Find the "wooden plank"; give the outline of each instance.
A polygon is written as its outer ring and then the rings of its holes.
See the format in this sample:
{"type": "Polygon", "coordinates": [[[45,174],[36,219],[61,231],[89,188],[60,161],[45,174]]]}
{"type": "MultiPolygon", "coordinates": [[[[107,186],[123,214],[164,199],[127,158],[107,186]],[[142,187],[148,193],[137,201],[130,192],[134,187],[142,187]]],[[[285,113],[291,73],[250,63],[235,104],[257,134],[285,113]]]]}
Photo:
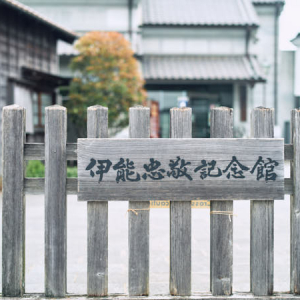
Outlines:
{"type": "MultiPolygon", "coordinates": [[[[87,292],[88,296],[100,297],[101,296],[106,296],[108,292],[108,201],[100,202],[91,201],[87,203],[88,242],[88,256],[87,279],[87,292]]],[[[87,134],[89,138],[108,138],[108,109],[99,105],[88,107],[87,118],[87,134]]]]}
{"type": "Polygon", "coordinates": [[[3,192],[2,215],[2,295],[6,297],[22,297],[25,287],[25,208],[24,185],[24,143],[26,138],[25,127],[25,109],[16,105],[11,105],[3,108],[2,116],[3,120],[2,127],[3,134],[2,139],[3,155],[2,159],[3,163],[3,192]]]}
{"type": "Polygon", "coordinates": [[[183,201],[212,199],[217,200],[235,200],[255,198],[263,200],[268,199],[284,199],[284,179],[283,139],[142,139],[125,139],[121,140],[115,139],[78,139],[78,158],[79,190],[78,199],[86,201],[90,199],[99,200],[130,200],[134,201],[163,200],[183,201]],[[258,162],[267,158],[271,158],[279,164],[274,167],[277,177],[264,176],[260,177],[258,162]],[[150,172],[146,172],[152,158],[152,166],[161,162],[162,171],[156,172],[155,176],[149,177],[150,172]],[[126,172],[126,166],[120,167],[123,158],[125,164],[127,159],[133,163],[126,172]],[[96,173],[100,164],[98,160],[102,160],[102,176],[96,173]],[[241,165],[234,161],[235,157],[241,165]],[[202,170],[198,170],[202,164],[202,170]],[[238,164],[235,168],[233,164],[238,164]]]}
{"type": "MultiPolygon", "coordinates": [[[[129,201],[128,223],[129,243],[129,266],[128,270],[129,288],[129,296],[144,296],[149,294],[149,224],[150,202],[148,198],[143,202],[139,201],[135,202],[129,201]]],[[[143,138],[150,138],[150,108],[138,106],[129,109],[129,132],[130,138],[134,138],[138,139],[143,138]]]]}
{"type": "Polygon", "coordinates": [[[284,184],[285,194],[292,195],[293,193],[293,179],[291,178],[285,178],[284,180],[284,184]]]}
{"type": "Polygon", "coordinates": [[[66,108],[56,105],[45,108],[45,295],[48,297],[64,297],[66,294],[66,271],[67,265],[66,261],[67,255],[67,214],[66,191],[66,141],[67,123],[66,108]]]}
{"type": "Polygon", "coordinates": [[[294,151],[293,146],[293,144],[285,144],[284,147],[284,159],[287,160],[293,160],[294,151]]]}
{"type": "MultiPolygon", "coordinates": [[[[44,178],[25,178],[25,193],[32,194],[44,194],[44,188],[45,183],[44,178]]],[[[77,178],[67,178],[67,194],[77,195],[78,183],[78,182],[77,178]]],[[[290,195],[293,193],[293,180],[290,178],[285,178],[284,181],[284,193],[290,195]]]]}
{"type": "MultiPolygon", "coordinates": [[[[42,143],[27,143],[24,148],[25,154],[25,160],[43,160],[45,159],[44,152],[44,144],[42,143]]],[[[67,143],[67,160],[73,160],[77,161],[77,144],[75,143],[67,143]]],[[[284,147],[284,159],[287,160],[292,160],[293,158],[293,145],[291,144],[285,144],[284,147]]]]}
{"type": "Polygon", "coordinates": [[[291,134],[294,154],[294,158],[291,162],[291,176],[293,179],[293,194],[291,197],[291,206],[290,210],[291,220],[290,227],[291,225],[290,235],[291,239],[290,240],[290,251],[291,255],[290,260],[291,261],[290,268],[290,282],[291,292],[297,295],[300,295],[300,251],[299,253],[300,245],[300,239],[299,235],[300,229],[300,218],[299,214],[300,208],[300,147],[300,109],[293,109],[291,115],[291,134]]]}
{"type": "MultiPolygon", "coordinates": [[[[24,186],[25,193],[35,195],[44,194],[45,190],[45,178],[25,178],[24,186]]],[[[66,185],[67,194],[73,195],[77,195],[78,182],[77,178],[67,178],[66,185]]]]}
{"type": "MultiPolygon", "coordinates": [[[[229,299],[240,300],[267,300],[265,299],[274,300],[299,300],[299,296],[288,293],[274,293],[274,295],[267,298],[263,296],[254,296],[250,293],[235,292],[229,299]]],[[[218,296],[214,296],[210,293],[202,292],[204,293],[198,292],[197,294],[193,295],[188,298],[189,300],[216,300],[225,299],[218,296]]],[[[125,294],[109,294],[109,296],[104,298],[107,300],[140,300],[141,298],[137,296],[133,296],[129,297],[125,294]]],[[[149,296],[145,299],[150,300],[186,300],[187,298],[178,296],[176,297],[168,295],[160,295],[158,296],[149,296]]],[[[34,299],[32,294],[26,294],[21,300],[47,300],[50,298],[45,298],[43,294],[34,294],[34,299]]],[[[97,298],[86,297],[86,295],[68,294],[68,299],[82,300],[86,300],[97,299],[97,298]]],[[[17,299],[8,297],[4,300],[15,300],[17,299]]]]}
{"type": "MultiPolygon", "coordinates": [[[[45,160],[45,144],[43,143],[27,143],[24,148],[25,154],[25,160],[45,160]]],[[[73,160],[77,161],[77,143],[68,143],[66,146],[66,154],[67,160],[73,160]]]]}
{"type": "MultiPolygon", "coordinates": [[[[171,201],[170,204],[170,295],[176,295],[187,296],[191,295],[191,201],[171,201]]],[[[192,138],[192,108],[172,108],[170,111],[170,138],[192,138]]]]}
{"type": "MultiPolygon", "coordinates": [[[[255,295],[263,296],[272,295],[273,291],[274,263],[274,201],[260,201],[252,200],[250,206],[250,286],[251,292],[255,295]]],[[[274,138],[274,109],[259,107],[253,110],[251,114],[251,135],[255,138],[274,138]]],[[[256,199],[255,194],[252,199],[256,199]]]]}
{"type": "MultiPolygon", "coordinates": [[[[232,295],[232,276],[233,254],[233,218],[227,215],[226,212],[233,213],[233,201],[231,200],[226,202],[216,201],[211,201],[210,232],[210,274],[211,278],[210,283],[211,291],[214,296],[221,295],[232,295]],[[225,212],[225,214],[215,214],[215,212],[225,212]]],[[[220,107],[211,110],[211,138],[221,138],[221,139],[233,137],[233,109],[225,107],[220,107]]],[[[232,192],[236,192],[234,188],[232,192]]]]}

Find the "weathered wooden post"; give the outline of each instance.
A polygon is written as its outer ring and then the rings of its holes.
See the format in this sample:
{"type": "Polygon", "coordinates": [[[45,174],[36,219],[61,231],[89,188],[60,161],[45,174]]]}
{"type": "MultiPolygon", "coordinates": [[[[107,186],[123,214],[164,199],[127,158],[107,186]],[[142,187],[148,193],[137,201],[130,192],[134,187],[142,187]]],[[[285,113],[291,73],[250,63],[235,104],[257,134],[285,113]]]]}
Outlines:
{"type": "MultiPolygon", "coordinates": [[[[251,292],[257,296],[263,296],[272,295],[273,291],[274,263],[274,200],[268,200],[264,201],[256,200],[252,200],[251,202],[250,219],[251,223],[250,234],[250,276],[251,292]]],[[[251,112],[251,136],[254,138],[274,138],[274,109],[270,108],[258,107],[251,112]]]]}
{"type": "Polygon", "coordinates": [[[300,109],[293,109],[291,115],[291,133],[293,148],[293,159],[291,162],[291,175],[293,182],[293,193],[291,196],[291,237],[291,244],[290,248],[291,262],[290,268],[291,276],[290,278],[291,282],[291,292],[295,294],[300,294],[300,251],[299,253],[300,245],[300,218],[299,214],[300,208],[300,148],[300,109]]]}
{"type": "MultiPolygon", "coordinates": [[[[171,201],[170,204],[170,295],[176,295],[187,296],[191,295],[191,201],[171,201]]],[[[172,108],[170,111],[170,138],[192,138],[192,108],[172,108]]]]}
{"type": "MultiPolygon", "coordinates": [[[[149,294],[149,227],[150,201],[145,201],[137,202],[129,201],[129,210],[136,210],[138,214],[129,211],[128,217],[129,243],[129,295],[134,296],[141,296],[149,294]]],[[[138,106],[129,109],[129,118],[130,122],[129,127],[129,134],[130,138],[150,138],[150,108],[138,106]]]]}
{"type": "MultiPolygon", "coordinates": [[[[233,212],[233,201],[211,201],[210,232],[210,255],[211,263],[210,261],[211,290],[213,295],[226,295],[228,296],[232,294],[232,276],[233,254],[233,218],[227,215],[233,212]],[[225,212],[223,215],[215,212],[225,212]]],[[[219,107],[211,110],[211,138],[233,138],[233,109],[225,107],[219,107]]]]}
{"type": "MultiPolygon", "coordinates": [[[[87,295],[96,297],[102,296],[106,296],[108,292],[108,202],[103,202],[89,201],[87,205],[88,241],[88,249],[87,253],[88,257],[87,278],[87,295]]],[[[88,107],[87,118],[87,134],[88,138],[108,138],[108,109],[99,105],[88,107]]]]}
{"type": "Polygon", "coordinates": [[[67,121],[66,108],[58,105],[50,106],[45,109],[45,295],[48,297],[64,297],[66,293],[67,249],[67,213],[66,190],[66,149],[67,121]]]}
{"type": "Polygon", "coordinates": [[[17,105],[3,107],[2,122],[2,131],[3,129],[2,144],[3,187],[2,234],[2,295],[8,297],[19,297],[23,295],[25,288],[25,207],[24,184],[25,161],[24,160],[24,145],[26,137],[25,128],[25,109],[17,105]]]}

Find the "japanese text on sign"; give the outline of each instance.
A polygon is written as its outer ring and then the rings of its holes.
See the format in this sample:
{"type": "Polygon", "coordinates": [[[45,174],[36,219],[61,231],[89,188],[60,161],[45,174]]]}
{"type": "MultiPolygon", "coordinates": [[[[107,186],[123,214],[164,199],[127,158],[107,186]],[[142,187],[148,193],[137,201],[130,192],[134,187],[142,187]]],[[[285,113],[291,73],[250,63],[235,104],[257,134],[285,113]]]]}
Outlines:
{"type": "Polygon", "coordinates": [[[103,181],[104,174],[108,173],[111,169],[116,171],[116,183],[129,181],[134,182],[142,180],[161,180],[167,177],[172,177],[176,179],[183,177],[192,182],[193,179],[189,172],[199,173],[200,178],[203,180],[208,177],[212,177],[214,178],[224,176],[228,179],[244,179],[248,172],[256,174],[256,180],[275,181],[277,176],[277,175],[274,169],[278,166],[278,162],[270,158],[263,159],[260,155],[252,168],[250,168],[244,165],[238,160],[236,156],[232,156],[230,163],[222,170],[217,166],[217,162],[214,160],[208,161],[203,159],[197,167],[188,169],[192,162],[187,161],[179,156],[177,156],[175,160],[169,159],[168,170],[161,167],[161,162],[153,158],[150,158],[148,163],[143,164],[144,172],[143,174],[136,172],[134,162],[128,158],[120,158],[118,162],[114,164],[111,160],[96,160],[95,158],[91,158],[89,163],[86,168],[92,178],[99,176],[99,183],[103,181]]]}
{"type": "Polygon", "coordinates": [[[138,201],[161,200],[181,201],[202,200],[237,200],[248,199],[265,200],[284,199],[284,144],[282,139],[142,139],[78,139],[78,199],[85,201],[100,201],[123,200],[138,201]]]}

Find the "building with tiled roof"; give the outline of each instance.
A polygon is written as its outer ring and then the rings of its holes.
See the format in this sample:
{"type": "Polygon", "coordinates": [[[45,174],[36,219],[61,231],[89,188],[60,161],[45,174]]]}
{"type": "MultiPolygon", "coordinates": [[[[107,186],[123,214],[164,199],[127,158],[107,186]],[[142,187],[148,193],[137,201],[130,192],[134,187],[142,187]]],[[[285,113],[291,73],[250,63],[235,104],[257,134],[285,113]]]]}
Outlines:
{"type": "Polygon", "coordinates": [[[177,100],[183,96],[189,99],[188,105],[193,108],[193,137],[209,137],[209,109],[214,106],[226,106],[233,107],[235,111],[235,120],[236,134],[240,136],[249,135],[249,117],[251,108],[260,105],[278,107],[278,92],[277,88],[278,74],[278,18],[283,6],[283,1],[217,0],[142,0],[142,18],[141,31],[142,41],[141,58],[143,70],[149,97],[160,103],[161,133],[163,137],[167,137],[169,133],[169,108],[177,104],[177,100]]]}
{"type": "Polygon", "coordinates": [[[40,141],[42,138],[44,130],[44,107],[50,105],[57,103],[58,97],[56,90],[58,86],[68,84],[69,80],[60,76],[57,51],[57,41],[61,40],[67,43],[73,43],[77,36],[75,33],[56,23],[45,17],[31,8],[15,0],[0,0],[0,107],[11,104],[18,104],[26,108],[26,128],[28,139],[40,141]]]}
{"type": "MultiPolygon", "coordinates": [[[[235,114],[234,124],[237,136],[249,135],[249,116],[252,108],[261,105],[276,108],[276,123],[281,135],[283,135],[285,118],[281,117],[282,112],[279,100],[279,79],[278,20],[284,5],[284,0],[109,0],[20,0],[62,24],[68,26],[79,34],[93,30],[116,31],[123,33],[132,43],[133,48],[141,63],[141,67],[145,80],[149,98],[159,106],[160,116],[160,133],[162,137],[169,137],[169,108],[178,105],[178,100],[184,97],[189,100],[188,105],[193,108],[193,137],[205,137],[209,135],[209,109],[214,106],[224,105],[234,108],[235,114]]],[[[68,66],[71,57],[76,54],[72,48],[59,44],[61,73],[71,75],[68,66]]]]}

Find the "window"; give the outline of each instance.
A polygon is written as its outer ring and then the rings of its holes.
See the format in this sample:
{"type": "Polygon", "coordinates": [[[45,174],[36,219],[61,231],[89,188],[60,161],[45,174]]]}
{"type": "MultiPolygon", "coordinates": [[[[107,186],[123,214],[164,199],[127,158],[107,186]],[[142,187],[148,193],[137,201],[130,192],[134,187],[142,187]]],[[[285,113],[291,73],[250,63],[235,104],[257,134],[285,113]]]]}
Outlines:
{"type": "Polygon", "coordinates": [[[239,87],[239,91],[240,107],[240,121],[247,121],[247,89],[245,85],[243,85],[239,87]]]}
{"type": "Polygon", "coordinates": [[[14,97],[14,103],[26,109],[26,132],[32,134],[34,133],[34,128],[32,120],[33,110],[32,95],[32,91],[28,88],[21,85],[15,84],[14,85],[13,93],[14,97]]]}
{"type": "Polygon", "coordinates": [[[182,96],[186,94],[185,91],[160,90],[155,90],[157,91],[148,91],[148,98],[152,100],[158,101],[159,105],[160,115],[160,136],[163,138],[167,138],[169,137],[170,125],[170,108],[177,107],[178,105],[178,97],[182,96]]]}
{"type": "Polygon", "coordinates": [[[53,101],[52,98],[52,94],[48,93],[37,92],[33,92],[32,94],[33,110],[33,123],[35,128],[43,128],[45,124],[45,108],[48,106],[52,105],[53,101]]]}
{"type": "Polygon", "coordinates": [[[50,92],[44,92],[35,90],[26,86],[21,85],[17,84],[14,84],[14,103],[20,105],[26,109],[26,132],[34,135],[34,132],[43,130],[45,123],[45,107],[49,106],[53,104],[53,94],[50,92]]]}

